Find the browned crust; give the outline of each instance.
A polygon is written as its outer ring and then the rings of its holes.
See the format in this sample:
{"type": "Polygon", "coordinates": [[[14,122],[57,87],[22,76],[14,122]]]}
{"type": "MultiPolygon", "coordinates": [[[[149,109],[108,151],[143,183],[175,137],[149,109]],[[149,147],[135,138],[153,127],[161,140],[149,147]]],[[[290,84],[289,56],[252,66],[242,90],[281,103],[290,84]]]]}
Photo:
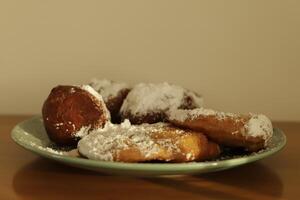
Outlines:
{"type": "Polygon", "coordinates": [[[69,145],[76,144],[77,138],[73,135],[78,131],[84,126],[91,126],[92,130],[93,128],[102,127],[106,123],[107,119],[106,108],[103,108],[103,104],[95,97],[87,91],[75,86],[58,86],[53,88],[47,99],[45,101],[43,105],[42,112],[45,128],[50,139],[56,143],[60,145],[69,145]]]}
{"type": "Polygon", "coordinates": [[[151,124],[159,122],[163,122],[166,121],[167,116],[165,112],[161,111],[157,112],[150,112],[144,115],[134,115],[129,112],[125,112],[121,113],[121,117],[124,122],[125,119],[129,119],[129,121],[133,124],[140,124],[147,123],[151,124]]]}
{"type": "Polygon", "coordinates": [[[124,100],[127,96],[130,90],[131,89],[128,88],[120,90],[116,96],[112,96],[108,98],[105,103],[107,107],[110,112],[111,116],[111,121],[114,123],[120,123],[121,121],[120,113],[120,109],[122,105],[124,100]]]}
{"type": "Polygon", "coordinates": [[[219,145],[213,142],[209,141],[205,135],[201,133],[189,130],[185,130],[183,135],[178,135],[177,131],[184,131],[172,126],[171,126],[164,128],[164,130],[153,133],[150,134],[152,139],[156,142],[167,139],[172,141],[173,144],[177,144],[179,151],[168,151],[166,147],[160,146],[160,150],[158,153],[154,154],[149,157],[145,157],[141,154],[140,150],[134,147],[128,148],[129,149],[120,150],[118,154],[113,156],[115,161],[130,162],[140,162],[153,161],[174,162],[178,163],[194,161],[200,161],[209,160],[215,158],[219,156],[221,152],[219,145]],[[190,153],[191,157],[188,156],[190,153]]]}
{"type": "Polygon", "coordinates": [[[186,128],[204,133],[208,138],[217,143],[225,146],[232,147],[242,147],[251,152],[257,151],[263,148],[265,142],[263,138],[259,137],[246,137],[242,134],[246,131],[245,126],[249,119],[250,118],[246,116],[232,117],[228,117],[224,119],[219,119],[215,116],[200,116],[194,119],[188,119],[183,122],[175,120],[170,120],[171,123],[182,128],[186,128]]]}

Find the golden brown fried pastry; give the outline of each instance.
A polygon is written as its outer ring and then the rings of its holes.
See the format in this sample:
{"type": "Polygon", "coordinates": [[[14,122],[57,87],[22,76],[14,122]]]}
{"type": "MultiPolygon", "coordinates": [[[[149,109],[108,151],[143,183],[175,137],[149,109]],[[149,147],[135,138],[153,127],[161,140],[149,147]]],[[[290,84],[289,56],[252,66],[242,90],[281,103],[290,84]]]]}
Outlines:
{"type": "Polygon", "coordinates": [[[121,121],[120,115],[119,112],[125,98],[130,90],[130,87],[125,83],[121,83],[108,80],[104,79],[98,80],[100,79],[94,79],[88,84],[92,87],[102,96],[105,103],[111,115],[111,121],[114,123],[120,123],[121,121]]]}
{"type": "Polygon", "coordinates": [[[172,162],[177,162],[200,161],[215,158],[220,154],[220,147],[215,143],[208,141],[206,137],[202,134],[197,132],[184,130],[173,127],[165,123],[149,124],[135,125],[131,125],[129,121],[125,120],[121,125],[115,124],[107,123],[103,129],[94,130],[88,135],[81,139],[78,144],[78,149],[81,155],[94,160],[110,161],[133,162],[159,161],[172,162]]]}
{"type": "Polygon", "coordinates": [[[193,92],[176,85],[169,84],[165,82],[166,83],[151,84],[153,83],[141,83],[133,87],[133,88],[126,97],[120,110],[122,119],[129,119],[132,124],[153,123],[166,121],[166,112],[171,109],[174,108],[190,109],[194,108],[201,107],[203,103],[202,97],[193,92]]]}
{"type": "Polygon", "coordinates": [[[252,114],[246,115],[239,115],[237,114],[220,112],[209,109],[201,108],[190,110],[173,110],[168,113],[169,117],[169,121],[173,124],[177,126],[186,128],[206,134],[208,138],[217,143],[223,145],[230,147],[242,147],[249,151],[257,151],[263,148],[267,145],[267,141],[271,138],[273,133],[272,124],[270,120],[266,116],[262,115],[256,115],[252,114]]]}
{"type": "Polygon", "coordinates": [[[103,101],[101,96],[92,88],[87,85],[79,87],[75,86],[58,86],[53,88],[51,92],[46,100],[43,105],[42,112],[44,123],[45,128],[50,139],[56,143],[60,145],[69,145],[76,144],[78,138],[76,137],[86,133],[91,129],[103,127],[105,123],[109,120],[109,113],[103,101]],[[75,133],[79,134],[76,136],[75,133]]]}

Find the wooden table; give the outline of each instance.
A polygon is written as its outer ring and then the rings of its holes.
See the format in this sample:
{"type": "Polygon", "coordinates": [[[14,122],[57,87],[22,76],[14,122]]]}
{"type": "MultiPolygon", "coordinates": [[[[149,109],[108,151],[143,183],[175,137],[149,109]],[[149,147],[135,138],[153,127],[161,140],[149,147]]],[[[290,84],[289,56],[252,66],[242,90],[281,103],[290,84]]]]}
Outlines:
{"type": "Polygon", "coordinates": [[[287,145],[284,150],[273,156],[258,162],[229,170],[207,174],[202,174],[194,176],[186,176],[151,178],[143,178],[111,176],[70,167],[37,156],[23,149],[15,144],[10,137],[10,132],[15,124],[27,118],[26,116],[0,116],[0,199],[8,200],[13,199],[28,199],[32,200],[39,199],[53,199],[57,200],[64,199],[86,199],[90,200],[97,199],[174,199],[257,199],[300,199],[300,163],[299,158],[300,146],[300,123],[288,122],[278,122],[274,124],[285,132],[288,140],[287,145]]]}

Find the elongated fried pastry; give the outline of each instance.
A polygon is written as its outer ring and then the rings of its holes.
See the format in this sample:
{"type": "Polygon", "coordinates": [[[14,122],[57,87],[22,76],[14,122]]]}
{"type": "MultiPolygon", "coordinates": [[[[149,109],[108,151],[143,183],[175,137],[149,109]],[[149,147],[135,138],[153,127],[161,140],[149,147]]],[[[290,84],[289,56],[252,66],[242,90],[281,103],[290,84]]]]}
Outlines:
{"type": "Polygon", "coordinates": [[[81,155],[94,160],[110,161],[133,162],[159,161],[176,162],[201,161],[217,157],[220,153],[220,149],[217,144],[209,141],[207,139],[203,134],[197,132],[184,130],[173,127],[165,123],[135,125],[131,125],[129,121],[125,120],[121,125],[115,124],[107,123],[103,129],[94,130],[88,135],[81,139],[78,144],[78,149],[81,155]]]}
{"type": "Polygon", "coordinates": [[[273,131],[272,124],[270,120],[264,115],[259,114],[239,115],[237,114],[220,112],[209,109],[201,108],[190,110],[180,110],[180,109],[169,111],[168,116],[169,122],[177,126],[186,128],[204,133],[211,140],[223,145],[231,147],[242,147],[251,152],[259,150],[266,147],[268,140],[272,137],[273,131]]]}
{"type": "Polygon", "coordinates": [[[201,96],[182,87],[164,82],[155,84],[151,83],[141,83],[134,86],[125,99],[121,108],[120,112],[122,120],[129,119],[132,124],[153,123],[162,122],[166,120],[166,112],[170,109],[175,108],[190,109],[194,108],[201,107],[203,103],[203,100],[201,96]]]}
{"type": "Polygon", "coordinates": [[[60,145],[72,145],[76,143],[81,136],[86,134],[91,129],[102,127],[110,119],[109,113],[101,97],[93,88],[87,85],[82,86],[58,86],[53,88],[43,105],[42,112],[45,129],[50,139],[60,145]]]}

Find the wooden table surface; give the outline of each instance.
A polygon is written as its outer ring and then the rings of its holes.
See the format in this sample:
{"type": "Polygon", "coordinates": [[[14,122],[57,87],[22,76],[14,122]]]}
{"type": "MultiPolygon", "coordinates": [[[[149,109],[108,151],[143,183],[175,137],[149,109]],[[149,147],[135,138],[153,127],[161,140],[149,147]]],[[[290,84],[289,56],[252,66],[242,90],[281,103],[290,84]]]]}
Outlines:
{"type": "Polygon", "coordinates": [[[300,123],[290,122],[278,122],[274,124],[285,132],[288,140],[287,145],[282,151],[277,154],[263,160],[250,164],[229,170],[207,174],[203,174],[192,176],[162,177],[158,178],[144,178],[111,176],[70,167],[42,158],[31,153],[16,145],[10,138],[10,132],[14,125],[29,117],[23,116],[0,116],[0,199],[10,200],[11,199],[28,199],[32,200],[41,199],[45,200],[50,199],[60,200],[61,199],[86,199],[90,200],[97,199],[186,199],[273,199],[300,199],[300,163],[299,158],[300,146],[300,123]]]}

